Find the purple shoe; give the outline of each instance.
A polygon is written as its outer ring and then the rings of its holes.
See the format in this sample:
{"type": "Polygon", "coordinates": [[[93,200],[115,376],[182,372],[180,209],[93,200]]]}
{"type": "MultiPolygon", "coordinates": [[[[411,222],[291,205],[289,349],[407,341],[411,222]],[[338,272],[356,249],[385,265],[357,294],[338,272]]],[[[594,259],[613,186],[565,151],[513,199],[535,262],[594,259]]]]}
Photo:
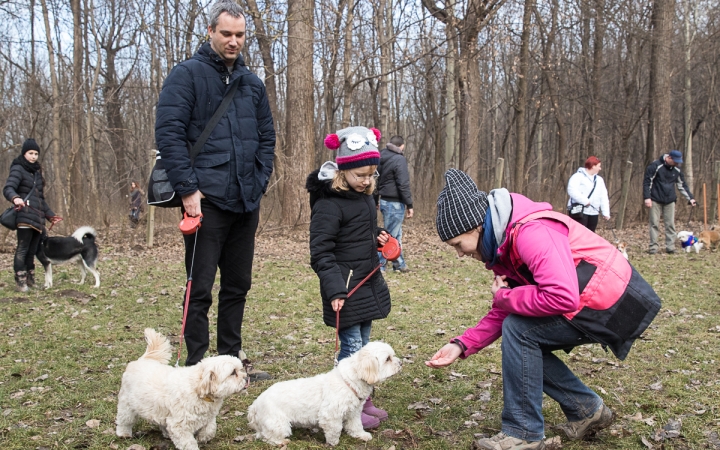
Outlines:
{"type": "Polygon", "coordinates": [[[370,397],[368,397],[363,407],[363,413],[367,415],[372,416],[376,418],[380,421],[384,421],[388,419],[388,413],[384,410],[378,408],[374,406],[370,397]]]}
{"type": "Polygon", "coordinates": [[[364,429],[368,430],[369,429],[374,429],[379,427],[380,425],[380,420],[377,418],[373,416],[367,414],[363,412],[362,414],[361,412],[361,421],[364,429]]]}

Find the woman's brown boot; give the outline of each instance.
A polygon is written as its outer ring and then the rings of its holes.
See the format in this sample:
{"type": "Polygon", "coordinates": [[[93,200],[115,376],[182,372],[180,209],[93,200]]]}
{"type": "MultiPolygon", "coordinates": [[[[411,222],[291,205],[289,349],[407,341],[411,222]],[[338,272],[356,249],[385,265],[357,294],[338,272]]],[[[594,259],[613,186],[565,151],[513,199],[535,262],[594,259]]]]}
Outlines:
{"type": "Polygon", "coordinates": [[[35,275],[34,270],[28,270],[27,272],[27,276],[26,283],[28,288],[33,288],[35,285],[35,275]]]}

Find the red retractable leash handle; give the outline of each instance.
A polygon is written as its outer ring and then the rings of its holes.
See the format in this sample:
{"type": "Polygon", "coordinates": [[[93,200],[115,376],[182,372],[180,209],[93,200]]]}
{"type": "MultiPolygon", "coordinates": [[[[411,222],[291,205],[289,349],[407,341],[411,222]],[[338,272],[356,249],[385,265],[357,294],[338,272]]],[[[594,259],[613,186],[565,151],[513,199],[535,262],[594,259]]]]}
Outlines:
{"type": "MultiPolygon", "coordinates": [[[[389,236],[388,241],[383,246],[378,248],[378,250],[387,261],[396,261],[401,255],[401,246],[395,237],[389,236]]],[[[349,298],[371,277],[382,267],[382,263],[376,267],[359,283],[348,293],[347,298],[349,298]]],[[[336,312],[336,332],[335,365],[338,364],[337,357],[339,349],[339,321],[340,311],[339,308],[336,312]]]]}
{"type": "Polygon", "coordinates": [[[201,228],[203,218],[202,214],[195,217],[191,217],[185,212],[181,221],[178,226],[183,235],[195,235],[191,262],[191,266],[187,281],[185,299],[183,311],[183,315],[177,358],[175,366],[178,367],[180,358],[183,340],[189,305],[192,282],[192,276],[194,265],[195,248],[197,241],[197,231],[201,228]]]}

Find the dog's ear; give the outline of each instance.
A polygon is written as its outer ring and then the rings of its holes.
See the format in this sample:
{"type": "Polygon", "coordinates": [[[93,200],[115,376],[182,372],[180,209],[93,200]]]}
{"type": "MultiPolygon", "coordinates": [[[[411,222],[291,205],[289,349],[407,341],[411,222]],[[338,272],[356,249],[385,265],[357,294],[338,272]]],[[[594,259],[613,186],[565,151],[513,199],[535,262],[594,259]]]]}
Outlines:
{"type": "Polygon", "coordinates": [[[377,359],[374,354],[366,349],[361,349],[358,355],[359,361],[358,373],[360,378],[369,384],[376,384],[379,380],[379,364],[377,359]]]}
{"type": "Polygon", "coordinates": [[[199,397],[202,398],[209,396],[213,396],[217,389],[217,376],[215,372],[210,368],[206,368],[203,372],[200,382],[196,390],[199,397]]]}

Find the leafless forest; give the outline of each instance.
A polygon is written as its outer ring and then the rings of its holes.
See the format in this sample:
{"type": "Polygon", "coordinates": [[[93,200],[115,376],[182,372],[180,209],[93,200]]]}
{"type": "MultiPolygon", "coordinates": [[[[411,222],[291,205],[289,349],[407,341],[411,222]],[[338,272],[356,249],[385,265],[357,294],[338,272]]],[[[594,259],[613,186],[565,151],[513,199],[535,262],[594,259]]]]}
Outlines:
{"type": "MultiPolygon", "coordinates": [[[[379,127],[385,136],[405,135],[417,210],[428,217],[432,212],[445,168],[453,166],[470,172],[484,190],[497,185],[563,206],[567,179],[591,153],[601,158],[615,216],[625,175],[631,187],[625,220],[642,218],[641,184],[646,163],[672,148],[684,151],[687,180],[702,205],[702,185],[707,184],[709,210],[713,212],[719,164],[720,2],[707,0],[544,0],[414,0],[237,0],[247,11],[249,38],[243,55],[248,66],[266,82],[278,134],[276,168],[263,207],[266,219],[285,225],[305,225],[309,214],[304,182],[307,173],[333,155],[321,145],[326,134],[351,124],[379,127]],[[502,180],[496,180],[497,159],[505,159],[502,180]]],[[[97,225],[125,219],[129,182],[137,179],[143,186],[150,171],[156,101],[165,76],[175,64],[191,56],[205,38],[209,0],[178,0],[0,0],[0,61],[2,173],[6,174],[25,137],[34,137],[40,145],[49,204],[72,225],[87,222],[97,225]]]]}

